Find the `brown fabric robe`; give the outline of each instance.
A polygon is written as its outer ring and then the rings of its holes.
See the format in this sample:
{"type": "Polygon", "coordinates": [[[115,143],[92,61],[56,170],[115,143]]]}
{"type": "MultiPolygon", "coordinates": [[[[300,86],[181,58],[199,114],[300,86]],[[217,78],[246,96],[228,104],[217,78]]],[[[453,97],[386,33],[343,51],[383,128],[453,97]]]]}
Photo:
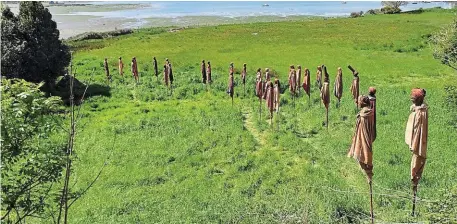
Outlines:
{"type": "Polygon", "coordinates": [[[305,69],[305,72],[302,86],[304,90],[309,97],[310,94],[310,77],[309,70],[305,69]]]}
{"type": "Polygon", "coordinates": [[[228,83],[228,88],[227,92],[232,98],[234,94],[234,79],[233,74],[232,72],[229,76],[228,83]]]}
{"type": "Polygon", "coordinates": [[[259,72],[257,72],[256,81],[256,85],[255,89],[256,91],[256,95],[258,98],[262,98],[263,94],[263,83],[261,79],[261,73],[259,72]]]}
{"type": "Polygon", "coordinates": [[[168,67],[166,64],[164,67],[164,72],[163,70],[164,76],[164,81],[166,86],[168,87],[169,85],[169,72],[168,67]]]}
{"type": "Polygon", "coordinates": [[[376,124],[376,97],[371,95],[368,96],[368,97],[370,101],[370,107],[373,111],[374,116],[373,117],[374,122],[373,127],[374,138],[373,142],[375,140],[377,135],[376,124]]]}
{"type": "Polygon", "coordinates": [[[302,71],[301,68],[298,68],[296,72],[296,77],[295,86],[295,90],[298,92],[300,92],[300,88],[298,86],[300,82],[301,78],[302,71]]]}
{"type": "Polygon", "coordinates": [[[343,89],[343,85],[342,72],[341,74],[337,74],[334,85],[334,94],[336,98],[340,101],[341,97],[342,97],[343,89]]]}
{"type": "Polygon", "coordinates": [[[280,96],[280,83],[278,79],[275,80],[274,89],[274,107],[275,111],[279,112],[280,96]]]}
{"type": "Polygon", "coordinates": [[[201,65],[202,81],[205,85],[206,84],[207,78],[206,70],[206,66],[204,62],[202,62],[201,65]]]}
{"type": "Polygon", "coordinates": [[[359,77],[357,76],[356,75],[353,79],[352,84],[350,88],[351,93],[353,97],[353,99],[357,105],[357,101],[359,96],[359,77]]]}
{"type": "Polygon", "coordinates": [[[108,63],[105,59],[104,64],[104,66],[106,77],[109,77],[110,76],[109,71],[108,63]]]}
{"type": "Polygon", "coordinates": [[[320,94],[321,100],[325,107],[328,108],[330,101],[329,83],[328,82],[324,82],[322,88],[321,87],[321,92],[320,94]]]}
{"type": "Polygon", "coordinates": [[[119,69],[119,73],[122,77],[123,75],[123,71],[124,65],[122,61],[122,59],[120,59],[119,62],[119,67],[118,65],[119,69]]]}
{"type": "Polygon", "coordinates": [[[289,89],[291,93],[295,94],[296,92],[297,83],[296,82],[297,78],[296,77],[296,73],[294,69],[290,69],[289,76],[289,89]]]}
{"type": "Polygon", "coordinates": [[[408,146],[413,154],[411,165],[411,179],[415,187],[421,178],[424,167],[425,166],[427,149],[428,125],[428,109],[426,104],[422,104],[421,106],[412,105],[411,108],[412,113],[410,114],[407,125],[405,135],[405,141],[408,146]]]}
{"type": "Polygon", "coordinates": [[[264,93],[265,96],[264,97],[266,100],[266,105],[271,113],[273,112],[274,108],[274,87],[272,82],[271,81],[267,81],[265,87],[266,85],[266,91],[264,93]]]}
{"type": "Polygon", "coordinates": [[[157,61],[154,57],[153,62],[155,74],[155,76],[158,76],[158,66],[157,61]]]}
{"type": "Polygon", "coordinates": [[[372,131],[373,121],[373,111],[368,107],[363,107],[358,114],[357,117],[355,130],[351,146],[348,153],[348,157],[352,157],[357,160],[366,173],[368,180],[371,181],[373,175],[372,168],[373,170],[372,155],[372,151],[373,135],[372,131]]]}
{"type": "Polygon", "coordinates": [[[322,71],[318,69],[316,75],[316,82],[319,89],[323,88],[322,87],[322,71]]]}
{"type": "Polygon", "coordinates": [[[133,76],[138,77],[138,69],[136,60],[135,60],[133,61],[132,62],[131,71],[133,76]]]}
{"type": "Polygon", "coordinates": [[[211,70],[211,66],[209,63],[207,66],[206,76],[207,74],[207,83],[212,83],[211,70]]]}
{"type": "Polygon", "coordinates": [[[266,71],[265,74],[265,82],[270,81],[271,77],[270,73],[268,72],[270,71],[266,71]]]}

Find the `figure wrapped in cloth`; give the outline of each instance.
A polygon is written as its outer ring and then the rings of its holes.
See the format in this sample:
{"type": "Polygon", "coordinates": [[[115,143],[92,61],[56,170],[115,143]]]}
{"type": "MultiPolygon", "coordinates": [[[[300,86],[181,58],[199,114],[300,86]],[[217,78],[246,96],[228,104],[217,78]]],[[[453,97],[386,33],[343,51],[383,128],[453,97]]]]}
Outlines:
{"type": "Polygon", "coordinates": [[[202,82],[204,84],[206,84],[207,79],[206,68],[205,60],[202,60],[201,66],[202,82]]]}
{"type": "Polygon", "coordinates": [[[164,72],[164,81],[166,86],[169,87],[169,76],[168,69],[167,65],[162,66],[164,67],[163,74],[164,72]]]}
{"type": "Polygon", "coordinates": [[[108,65],[107,58],[105,58],[104,61],[104,68],[106,75],[108,83],[109,82],[113,81],[111,79],[111,77],[109,71],[109,67],[108,65]]]}
{"type": "Polygon", "coordinates": [[[329,82],[329,75],[327,72],[327,68],[324,66],[322,66],[324,74],[324,80],[323,85],[321,89],[321,93],[320,94],[321,100],[325,107],[328,109],[330,101],[329,82]]]}
{"type": "Polygon", "coordinates": [[[373,116],[374,121],[373,130],[374,135],[374,139],[376,139],[377,134],[376,125],[376,95],[375,97],[376,92],[376,88],[374,87],[369,87],[369,93],[368,97],[370,101],[370,107],[373,111],[374,117],[373,116]]]}
{"type": "Polygon", "coordinates": [[[322,68],[321,66],[317,66],[316,79],[316,84],[319,89],[323,88],[322,87],[322,68]]]}
{"type": "Polygon", "coordinates": [[[289,80],[289,89],[291,93],[291,94],[295,95],[296,91],[296,87],[297,87],[296,83],[297,77],[296,79],[296,74],[294,65],[291,65],[289,71],[288,82],[289,80]]]}
{"type": "Polygon", "coordinates": [[[308,68],[305,68],[304,73],[304,77],[303,81],[302,86],[307,95],[310,97],[310,72],[308,68]]]}
{"type": "Polygon", "coordinates": [[[274,109],[277,113],[279,112],[280,100],[281,89],[279,80],[276,76],[274,82],[274,109]]]}
{"type": "Polygon", "coordinates": [[[338,67],[337,71],[337,75],[335,79],[334,86],[334,96],[338,99],[338,103],[339,105],[342,96],[343,90],[343,83],[342,72],[342,68],[340,67],[338,67]]]}
{"type": "Polygon", "coordinates": [[[368,182],[371,183],[373,174],[373,157],[372,147],[374,139],[373,126],[373,112],[370,106],[369,97],[361,95],[358,100],[359,104],[360,110],[357,116],[356,124],[351,146],[348,152],[348,157],[352,157],[358,161],[361,167],[366,173],[368,182]]]}
{"type": "Polygon", "coordinates": [[[264,99],[266,99],[266,105],[269,110],[270,114],[270,119],[273,115],[274,107],[274,96],[275,96],[273,83],[271,81],[267,81],[265,85],[266,86],[264,94],[264,99]]]}
{"type": "Polygon", "coordinates": [[[119,64],[118,62],[119,66],[118,64],[119,70],[119,72],[120,76],[123,76],[123,71],[124,65],[122,61],[122,59],[123,58],[119,57],[119,64]]]}
{"type": "Polygon", "coordinates": [[[413,104],[410,109],[411,109],[411,113],[408,119],[405,135],[405,141],[409,148],[412,153],[411,170],[411,181],[414,188],[416,188],[422,175],[426,161],[427,150],[428,126],[428,108],[424,101],[426,90],[416,88],[412,89],[411,96],[411,100],[413,104]]]}
{"type": "Polygon", "coordinates": [[[172,68],[172,64],[170,63],[169,63],[168,67],[169,73],[168,71],[169,75],[170,85],[172,85],[174,80],[173,72],[172,68]]]}
{"type": "Polygon", "coordinates": [[[227,92],[233,100],[234,90],[234,80],[233,73],[230,73],[229,76],[228,83],[228,87],[227,92]]]}
{"type": "MultiPolygon", "coordinates": [[[[262,84],[262,89],[263,93],[267,92],[266,91],[266,83],[271,80],[271,75],[269,71],[270,71],[269,68],[265,68],[265,79],[262,84]]],[[[266,99],[266,95],[264,94],[263,94],[262,98],[265,99],[266,99]]]]}
{"type": "Polygon", "coordinates": [[[243,64],[243,69],[240,75],[241,75],[242,84],[245,85],[246,77],[247,70],[246,65],[246,63],[243,64]]]}
{"type": "Polygon", "coordinates": [[[155,75],[158,79],[158,74],[159,76],[158,71],[158,66],[157,62],[156,57],[153,57],[153,63],[155,75]]]}
{"type": "Polygon", "coordinates": [[[299,65],[297,66],[296,77],[295,86],[296,92],[299,94],[300,93],[300,89],[298,85],[299,85],[301,78],[302,70],[301,65],[299,65]]]}
{"type": "Polygon", "coordinates": [[[137,84],[139,80],[138,73],[138,68],[137,64],[136,57],[133,57],[132,60],[131,71],[134,78],[136,82],[137,84]]]}
{"type": "Polygon", "coordinates": [[[256,77],[256,83],[255,90],[256,96],[260,99],[262,98],[263,94],[263,84],[261,76],[262,76],[261,69],[262,68],[258,68],[257,70],[256,77]]]}
{"type": "Polygon", "coordinates": [[[359,91],[359,79],[358,75],[359,73],[354,69],[350,66],[348,66],[349,68],[353,73],[354,78],[353,79],[350,89],[353,99],[356,105],[358,104],[357,99],[358,101],[359,91]]]}
{"type": "Polygon", "coordinates": [[[207,77],[207,83],[211,84],[212,83],[211,70],[211,65],[209,60],[207,63],[207,69],[206,73],[207,77]]]}
{"type": "Polygon", "coordinates": [[[265,77],[264,86],[266,82],[271,80],[271,75],[269,71],[270,71],[269,68],[265,68],[265,77]]]}

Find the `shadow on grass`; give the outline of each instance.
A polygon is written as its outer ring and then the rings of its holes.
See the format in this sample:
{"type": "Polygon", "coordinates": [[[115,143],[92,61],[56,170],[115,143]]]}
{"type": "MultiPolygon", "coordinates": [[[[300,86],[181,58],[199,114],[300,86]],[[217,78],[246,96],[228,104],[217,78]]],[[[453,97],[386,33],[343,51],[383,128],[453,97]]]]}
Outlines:
{"type": "MultiPolygon", "coordinates": [[[[91,97],[98,96],[104,96],[111,97],[110,87],[98,84],[90,84],[86,91],[86,85],[75,78],[74,85],[74,91],[75,101],[77,105],[80,104],[85,91],[86,92],[84,98],[87,99],[91,97]]],[[[71,80],[70,76],[65,76],[57,82],[50,92],[50,94],[55,96],[59,96],[66,105],[70,105],[70,80],[71,80]]]]}

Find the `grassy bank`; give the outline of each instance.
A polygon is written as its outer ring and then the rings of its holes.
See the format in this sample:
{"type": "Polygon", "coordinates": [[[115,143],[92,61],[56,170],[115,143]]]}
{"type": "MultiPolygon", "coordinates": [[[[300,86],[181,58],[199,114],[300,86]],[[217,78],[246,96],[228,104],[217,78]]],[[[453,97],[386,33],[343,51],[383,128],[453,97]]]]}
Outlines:
{"type": "Polygon", "coordinates": [[[454,71],[434,60],[427,37],[455,17],[455,11],[443,10],[431,10],[421,14],[386,15],[298,22],[255,23],[186,29],[175,32],[160,32],[156,29],[145,29],[133,34],[102,40],[95,40],[73,43],[79,46],[74,58],[80,80],[89,80],[92,68],[96,68],[95,84],[106,85],[102,64],[105,57],[109,60],[114,80],[109,87],[109,96],[92,96],[86,102],[76,148],[79,160],[75,162],[76,187],[84,188],[106,159],[108,164],[98,182],[70,210],[70,223],[226,223],[365,222],[369,220],[369,194],[364,175],[354,160],[346,157],[355,121],[354,105],[350,97],[349,88],[352,77],[346,67],[349,63],[360,71],[360,91],[366,93],[369,86],[376,86],[378,102],[378,136],[374,146],[374,197],[375,217],[378,222],[411,222],[429,219],[428,202],[439,200],[443,192],[456,184],[456,130],[452,125],[455,108],[449,108],[445,86],[456,84],[454,71]],[[289,64],[301,65],[310,68],[314,83],[316,65],[326,64],[329,69],[332,88],[337,67],[343,67],[344,90],[341,108],[335,108],[336,98],[332,99],[329,130],[322,126],[325,116],[316,86],[312,90],[311,102],[302,95],[294,104],[287,90],[281,97],[282,108],[271,127],[264,112],[259,120],[258,102],[253,93],[255,69],[267,67],[275,71],[285,87],[289,64]],[[411,155],[404,141],[404,132],[410,104],[409,92],[414,86],[427,89],[427,102],[430,106],[428,160],[419,190],[418,218],[411,218],[409,168],[411,155]],[[153,77],[152,56],[157,56],[160,66],[167,57],[173,63],[175,82],[173,95],[168,95],[166,88],[153,77]],[[123,79],[117,73],[117,59],[121,55],[126,63],[135,55],[139,64],[140,85],[135,86],[128,71],[123,79]],[[200,82],[199,64],[202,59],[211,60],[214,83],[207,92],[200,82]],[[234,107],[225,92],[229,62],[237,68],[234,107]],[[243,62],[248,64],[247,92],[243,94],[238,73],[243,62]]]}

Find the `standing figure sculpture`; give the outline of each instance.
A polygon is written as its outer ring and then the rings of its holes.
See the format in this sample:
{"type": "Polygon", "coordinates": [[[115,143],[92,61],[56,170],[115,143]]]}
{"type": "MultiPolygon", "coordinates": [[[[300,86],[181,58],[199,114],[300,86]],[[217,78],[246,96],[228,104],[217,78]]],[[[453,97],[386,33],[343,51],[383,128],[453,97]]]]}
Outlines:
{"type": "Polygon", "coordinates": [[[372,148],[374,140],[374,133],[372,132],[374,123],[373,115],[373,111],[370,107],[370,102],[368,97],[361,95],[358,99],[359,106],[361,109],[357,115],[356,124],[351,146],[348,153],[348,157],[352,157],[358,161],[361,168],[365,171],[367,179],[369,185],[370,195],[370,211],[371,221],[373,224],[374,216],[373,211],[372,188],[373,166],[373,153],[372,148]]]}
{"type": "Polygon", "coordinates": [[[234,76],[232,70],[230,70],[228,82],[228,87],[227,92],[231,98],[232,100],[232,105],[233,107],[233,103],[234,89],[234,76]]]}
{"type": "Polygon", "coordinates": [[[169,73],[168,66],[166,65],[163,66],[164,70],[163,68],[164,78],[164,82],[167,88],[169,87],[169,73]]]}
{"type": "Polygon", "coordinates": [[[310,72],[308,68],[305,68],[304,72],[304,76],[302,86],[304,90],[308,96],[309,100],[308,101],[310,105],[310,84],[311,86],[310,77],[310,72]]]}
{"type": "Polygon", "coordinates": [[[274,87],[272,82],[271,81],[267,81],[265,85],[266,89],[265,87],[264,97],[266,100],[266,105],[269,111],[270,115],[270,126],[272,123],[273,114],[274,106],[274,87]]]}
{"type": "Polygon", "coordinates": [[[350,90],[354,101],[357,107],[357,102],[359,94],[359,79],[358,75],[359,73],[349,65],[348,67],[352,72],[354,77],[352,82],[350,90]]]}
{"type": "Polygon", "coordinates": [[[295,96],[296,92],[297,82],[296,84],[297,76],[296,78],[296,73],[294,65],[291,65],[289,71],[288,82],[289,80],[289,89],[292,95],[295,96]]]}
{"type": "Polygon", "coordinates": [[[247,72],[246,63],[243,64],[243,69],[241,73],[241,78],[243,86],[243,91],[245,96],[245,88],[246,76],[247,72]]]}
{"type": "Polygon", "coordinates": [[[158,71],[158,66],[157,62],[156,57],[153,57],[153,63],[154,69],[154,73],[157,79],[158,82],[158,74],[159,76],[158,71]]]}
{"type": "Polygon", "coordinates": [[[276,76],[275,78],[274,83],[274,111],[275,109],[276,113],[279,113],[280,99],[281,89],[279,80],[276,76]]]}
{"type": "Polygon", "coordinates": [[[373,111],[374,116],[373,117],[374,121],[373,130],[374,135],[374,139],[376,139],[377,134],[376,125],[376,92],[376,88],[374,87],[369,87],[369,93],[368,97],[370,101],[370,107],[373,111]]]}
{"type": "Polygon", "coordinates": [[[338,99],[337,106],[337,108],[340,104],[341,99],[343,91],[343,84],[342,71],[341,67],[338,67],[337,71],[337,75],[335,79],[334,86],[334,96],[338,99]]]}
{"type": "Polygon", "coordinates": [[[302,69],[300,64],[299,66],[298,64],[296,74],[295,88],[298,95],[300,93],[300,89],[299,86],[298,86],[301,80],[302,69]]]}
{"type": "Polygon", "coordinates": [[[202,60],[201,66],[202,82],[204,84],[206,84],[207,80],[206,67],[205,60],[202,60]]]}
{"type": "Polygon", "coordinates": [[[328,129],[328,111],[330,102],[329,79],[329,74],[327,73],[327,69],[325,65],[322,65],[322,67],[324,75],[324,80],[322,88],[321,87],[320,94],[321,100],[326,109],[326,125],[328,129]]]}
{"type": "Polygon", "coordinates": [[[426,95],[426,91],[423,89],[416,88],[411,90],[411,100],[413,104],[410,108],[411,112],[409,116],[405,133],[405,141],[409,148],[412,153],[411,168],[411,181],[413,189],[413,204],[412,215],[415,216],[415,203],[417,192],[417,187],[422,175],[426,161],[427,155],[428,127],[428,106],[424,103],[424,99],[426,95]]]}
{"type": "Polygon", "coordinates": [[[261,114],[262,110],[261,108],[263,93],[263,86],[262,75],[261,68],[259,68],[257,69],[256,78],[255,93],[258,98],[259,98],[259,115],[261,119],[261,114]]]}
{"type": "Polygon", "coordinates": [[[320,66],[317,67],[316,78],[316,83],[318,88],[321,89],[322,87],[322,67],[320,66]]]}
{"type": "Polygon", "coordinates": [[[207,83],[210,84],[212,83],[212,80],[211,71],[212,73],[211,69],[211,65],[209,60],[207,63],[207,68],[206,72],[207,78],[207,83]]]}
{"type": "Polygon", "coordinates": [[[136,57],[134,57],[132,58],[131,71],[137,85],[139,82],[138,71],[137,60],[136,62],[136,57]]]}
{"type": "Polygon", "coordinates": [[[122,57],[119,57],[118,67],[119,69],[119,73],[122,78],[123,76],[123,71],[124,65],[122,61],[122,57]]]}
{"type": "Polygon", "coordinates": [[[108,65],[107,58],[105,58],[104,61],[104,68],[107,80],[108,83],[112,81],[109,71],[109,67],[108,65]]]}

